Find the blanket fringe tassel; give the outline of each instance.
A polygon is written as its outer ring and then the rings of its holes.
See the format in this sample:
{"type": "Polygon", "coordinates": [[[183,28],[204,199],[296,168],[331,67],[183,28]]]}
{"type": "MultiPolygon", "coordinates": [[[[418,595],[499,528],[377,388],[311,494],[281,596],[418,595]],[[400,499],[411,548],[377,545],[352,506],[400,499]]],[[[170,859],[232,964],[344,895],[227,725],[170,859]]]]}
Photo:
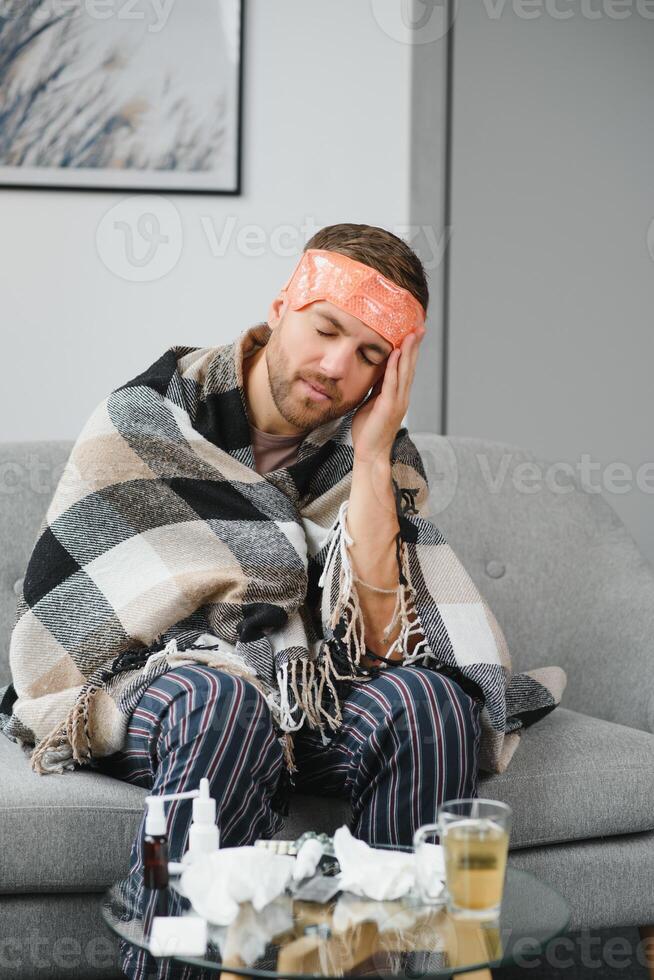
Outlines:
{"type": "Polygon", "coordinates": [[[39,743],[30,756],[31,767],[36,773],[43,775],[55,772],[61,773],[73,767],[73,763],[88,764],[91,758],[91,744],[89,730],[89,706],[100,688],[92,685],[82,691],[63,723],[54,730],[39,743]]]}
{"type": "MultiPolygon", "coordinates": [[[[298,658],[283,665],[276,673],[280,694],[280,724],[291,740],[291,733],[298,730],[306,720],[310,726],[319,730],[325,740],[324,725],[335,731],[343,722],[341,707],[334,681],[345,680],[364,682],[367,678],[354,670],[345,674],[339,673],[333,661],[329,646],[323,640],[320,661],[316,663],[306,657],[298,658]],[[325,685],[330,690],[334,705],[334,711],[331,715],[323,706],[322,702],[325,685]],[[295,702],[291,707],[289,700],[289,686],[295,702]],[[297,678],[301,670],[301,683],[297,678]],[[301,717],[294,717],[299,710],[301,717]]],[[[347,548],[354,542],[346,527],[347,499],[339,509],[336,532],[332,538],[319,584],[324,589],[325,583],[331,582],[338,549],[340,557],[339,591],[328,623],[333,631],[343,616],[348,622],[342,641],[350,652],[353,668],[359,667],[365,652],[365,625],[347,548]]],[[[392,616],[382,634],[386,642],[400,624],[400,632],[385,654],[387,659],[397,649],[404,651],[402,663],[408,664],[433,655],[425,636],[417,643],[412,655],[408,653],[409,638],[424,633],[414,606],[416,593],[412,583],[406,543],[402,541],[400,548],[402,573],[392,616]]]]}

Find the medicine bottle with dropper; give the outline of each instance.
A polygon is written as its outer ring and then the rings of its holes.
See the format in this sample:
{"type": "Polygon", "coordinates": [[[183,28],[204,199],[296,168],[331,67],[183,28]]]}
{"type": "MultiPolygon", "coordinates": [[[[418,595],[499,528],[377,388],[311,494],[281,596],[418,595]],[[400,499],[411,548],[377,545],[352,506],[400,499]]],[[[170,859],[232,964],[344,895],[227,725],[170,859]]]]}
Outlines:
{"type": "Polygon", "coordinates": [[[168,886],[168,844],[164,797],[147,797],[147,811],[146,815],[143,847],[144,881],[145,887],[153,889],[162,889],[168,886]]]}
{"type": "Polygon", "coordinates": [[[159,795],[146,797],[146,812],[143,843],[143,881],[146,891],[145,902],[147,911],[144,916],[145,934],[148,935],[152,917],[156,915],[167,916],[168,893],[167,889],[169,880],[168,863],[168,842],[165,803],[170,800],[194,798],[200,795],[198,789],[184,793],[159,795]]]}

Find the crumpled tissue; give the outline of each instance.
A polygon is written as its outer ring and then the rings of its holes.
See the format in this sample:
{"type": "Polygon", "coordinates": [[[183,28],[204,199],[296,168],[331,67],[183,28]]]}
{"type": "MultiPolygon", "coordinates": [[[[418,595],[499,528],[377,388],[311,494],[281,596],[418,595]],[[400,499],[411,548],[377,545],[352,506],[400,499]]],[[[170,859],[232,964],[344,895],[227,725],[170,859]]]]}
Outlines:
{"type": "Polygon", "coordinates": [[[295,860],[294,856],[271,853],[267,849],[250,846],[222,848],[207,855],[203,861],[194,863],[185,868],[180,879],[181,889],[197,913],[215,925],[230,925],[238,915],[239,903],[250,902],[255,910],[259,911],[283,893],[292,876],[295,860]]]}
{"type": "MultiPolygon", "coordinates": [[[[354,837],[345,825],[336,830],[333,838],[335,854],[341,869],[340,877],[341,889],[362,897],[366,897],[377,901],[392,900],[403,896],[417,888],[417,863],[414,851],[400,851],[375,848],[354,837]]],[[[421,853],[421,876],[426,873],[444,882],[444,859],[441,845],[424,844],[421,853]]]]}
{"type": "Polygon", "coordinates": [[[314,874],[321,858],[324,850],[322,843],[315,838],[306,840],[301,846],[297,854],[295,866],[293,870],[293,880],[299,881],[314,874]]]}

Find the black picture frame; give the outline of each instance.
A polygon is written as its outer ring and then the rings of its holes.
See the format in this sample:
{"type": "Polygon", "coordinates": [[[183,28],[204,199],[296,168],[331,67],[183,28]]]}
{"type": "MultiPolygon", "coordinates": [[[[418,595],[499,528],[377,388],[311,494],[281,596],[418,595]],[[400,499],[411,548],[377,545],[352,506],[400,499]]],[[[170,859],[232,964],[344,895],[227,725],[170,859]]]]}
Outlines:
{"type": "MultiPolygon", "coordinates": [[[[140,193],[209,194],[223,196],[240,196],[242,192],[243,120],[243,100],[245,45],[245,12],[246,0],[231,0],[237,5],[238,39],[238,62],[235,73],[235,89],[233,157],[233,186],[197,186],[202,181],[194,171],[181,171],[188,185],[165,180],[167,171],[141,170],[146,176],[141,180],[118,180],[111,182],[112,175],[103,170],[106,179],[93,181],[93,168],[75,168],[89,175],[89,179],[79,182],[73,180],[52,181],[52,175],[39,181],[28,178],[21,179],[20,172],[28,169],[31,173],[36,168],[6,165],[0,158],[0,189],[22,190],[105,191],[129,193],[140,193]],[[15,178],[7,179],[6,170],[16,170],[15,178]]],[[[2,77],[0,73],[0,111],[2,107],[2,77]]],[[[115,176],[122,172],[116,168],[115,176]]],[[[0,33],[0,49],[2,45],[2,37],[0,33]]],[[[67,168],[61,167],[62,173],[67,168]]],[[[23,4],[23,0],[16,1],[23,4]]]]}

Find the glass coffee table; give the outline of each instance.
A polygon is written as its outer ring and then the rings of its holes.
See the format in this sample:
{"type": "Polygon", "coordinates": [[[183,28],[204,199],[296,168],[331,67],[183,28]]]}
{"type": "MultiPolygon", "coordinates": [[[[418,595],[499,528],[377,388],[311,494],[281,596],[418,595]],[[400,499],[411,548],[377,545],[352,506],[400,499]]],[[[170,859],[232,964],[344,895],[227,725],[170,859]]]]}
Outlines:
{"type": "MultiPolygon", "coordinates": [[[[207,948],[203,957],[173,956],[169,958],[226,977],[286,978],[290,980],[371,976],[415,980],[461,976],[476,980],[491,977],[489,970],[541,952],[548,941],[564,932],[570,919],[566,899],[532,874],[508,867],[501,913],[499,918],[473,921],[449,915],[444,906],[425,905],[412,895],[393,901],[371,901],[343,891],[324,904],[297,900],[285,893],[257,912],[250,903],[242,903],[237,917],[229,927],[209,926],[207,948]]],[[[103,917],[109,928],[125,942],[147,950],[151,915],[196,916],[189,901],[178,889],[179,878],[172,877],[168,889],[160,896],[140,890],[129,877],[117,882],[103,895],[103,917]]]]}

